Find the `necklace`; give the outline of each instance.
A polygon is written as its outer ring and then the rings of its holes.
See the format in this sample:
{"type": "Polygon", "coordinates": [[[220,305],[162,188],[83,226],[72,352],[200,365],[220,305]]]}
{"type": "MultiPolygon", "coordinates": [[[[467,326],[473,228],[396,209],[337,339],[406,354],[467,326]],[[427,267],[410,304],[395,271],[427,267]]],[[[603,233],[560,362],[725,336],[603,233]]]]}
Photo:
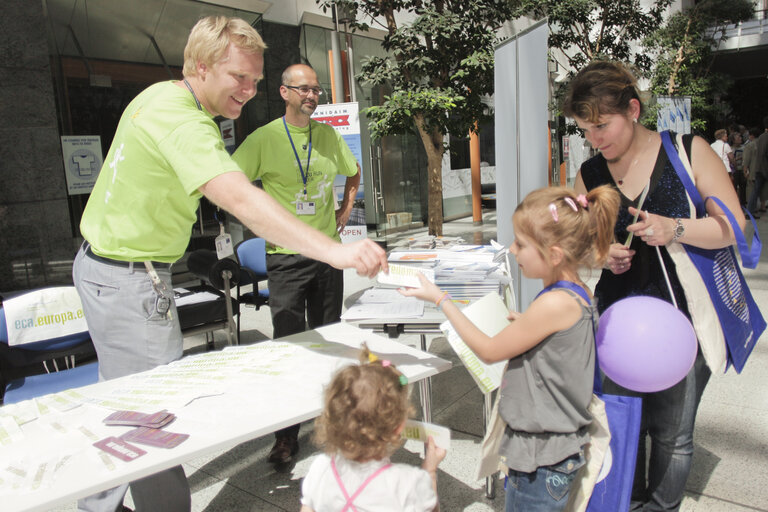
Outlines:
{"type": "MultiPolygon", "coordinates": [[[[618,177],[611,173],[611,175],[618,187],[623,187],[625,179],[630,173],[638,162],[642,154],[642,150],[639,153],[628,166],[626,171],[622,177],[618,177]]],[[[652,134],[650,134],[647,140],[643,146],[643,149],[649,145],[652,139],[652,134]]]]}

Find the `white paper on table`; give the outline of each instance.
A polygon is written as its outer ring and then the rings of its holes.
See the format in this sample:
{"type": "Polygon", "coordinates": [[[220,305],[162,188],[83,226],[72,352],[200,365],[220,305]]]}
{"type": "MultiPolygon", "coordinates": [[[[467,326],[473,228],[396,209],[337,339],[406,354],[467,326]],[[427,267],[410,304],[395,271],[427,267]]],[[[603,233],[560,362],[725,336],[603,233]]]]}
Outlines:
{"type": "Polygon", "coordinates": [[[409,440],[414,440],[426,443],[429,436],[432,436],[437,446],[446,450],[450,450],[451,435],[450,430],[446,427],[429,423],[413,420],[407,420],[404,429],[402,433],[402,437],[409,440]]]}
{"type": "Polygon", "coordinates": [[[422,267],[415,267],[410,265],[394,264],[389,264],[389,273],[380,272],[377,277],[378,282],[382,284],[417,288],[422,287],[417,275],[420,271],[429,281],[434,282],[435,278],[435,274],[434,269],[422,267]]]}
{"type": "Polygon", "coordinates": [[[364,291],[362,295],[357,299],[356,304],[378,304],[395,302],[400,301],[420,301],[414,297],[404,297],[397,289],[387,288],[371,288],[364,291]]]}
{"type": "MultiPolygon", "coordinates": [[[[489,365],[483,362],[463,341],[450,323],[446,321],[441,324],[440,328],[445,334],[451,346],[483,392],[487,394],[500,386],[506,361],[501,361],[489,365]]],[[[471,321],[485,334],[493,337],[510,324],[509,320],[507,320],[508,310],[498,293],[490,293],[462,310],[462,313],[471,321]]]]}
{"type": "Polygon", "coordinates": [[[424,312],[424,302],[419,299],[414,301],[402,301],[387,303],[355,304],[342,314],[341,318],[345,320],[368,319],[374,318],[378,319],[397,318],[419,318],[423,316],[424,312]]]}

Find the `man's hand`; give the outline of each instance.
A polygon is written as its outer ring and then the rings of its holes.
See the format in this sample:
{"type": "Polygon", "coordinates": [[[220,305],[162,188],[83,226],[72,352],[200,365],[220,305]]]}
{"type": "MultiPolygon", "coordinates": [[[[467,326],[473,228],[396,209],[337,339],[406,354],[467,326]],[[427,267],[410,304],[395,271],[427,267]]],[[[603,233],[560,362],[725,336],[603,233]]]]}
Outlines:
{"type": "Polygon", "coordinates": [[[359,276],[366,276],[372,278],[376,276],[381,269],[388,273],[388,267],[386,253],[380,246],[370,239],[364,239],[348,244],[338,244],[333,247],[333,251],[329,256],[327,262],[334,267],[339,269],[348,268],[355,268],[359,276]]]}

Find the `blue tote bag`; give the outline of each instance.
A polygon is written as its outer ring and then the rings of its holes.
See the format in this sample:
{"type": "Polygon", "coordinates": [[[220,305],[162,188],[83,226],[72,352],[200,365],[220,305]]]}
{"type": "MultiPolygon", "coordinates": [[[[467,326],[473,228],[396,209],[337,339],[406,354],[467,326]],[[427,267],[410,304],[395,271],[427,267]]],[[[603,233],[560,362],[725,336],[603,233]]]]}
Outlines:
{"type": "MultiPolygon", "coordinates": [[[[701,328],[697,317],[707,314],[695,307],[689,307],[694,327],[704,350],[703,338],[715,335],[724,338],[727,351],[726,371],[731,364],[737,373],[741,372],[758,339],[766,327],[766,323],[748,288],[738,263],[733,247],[718,249],[704,249],[682,244],[705,286],[718,320],[721,333],[701,328]]],[[[761,245],[754,219],[746,212],[753,225],[754,231],[751,247],[747,245],[745,236],[732,213],[719,198],[711,196],[703,200],[681,158],[682,147],[676,149],[667,130],[660,134],[668,157],[685,188],[689,197],[695,207],[697,219],[706,216],[705,201],[712,200],[723,210],[731,225],[736,238],[743,265],[748,268],[755,268],[760,258],[761,245]]],[[[685,276],[678,272],[682,283],[685,276]]]]}

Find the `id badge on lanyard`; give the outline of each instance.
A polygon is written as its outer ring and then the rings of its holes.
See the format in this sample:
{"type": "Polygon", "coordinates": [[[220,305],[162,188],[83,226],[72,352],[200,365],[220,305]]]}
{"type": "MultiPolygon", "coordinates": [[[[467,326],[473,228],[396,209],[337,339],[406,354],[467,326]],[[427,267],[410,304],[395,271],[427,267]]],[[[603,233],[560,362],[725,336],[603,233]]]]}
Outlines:
{"type": "Polygon", "coordinates": [[[315,215],[315,202],[305,201],[300,201],[300,200],[296,202],[296,215],[315,215]]]}
{"type": "Polygon", "coordinates": [[[283,117],[283,121],[287,136],[291,144],[300,172],[303,184],[303,201],[297,199],[296,204],[296,215],[316,215],[315,201],[307,201],[307,185],[312,149],[311,120],[309,126],[309,130],[308,151],[306,167],[306,174],[293,141],[284,116],[283,117]]]}

